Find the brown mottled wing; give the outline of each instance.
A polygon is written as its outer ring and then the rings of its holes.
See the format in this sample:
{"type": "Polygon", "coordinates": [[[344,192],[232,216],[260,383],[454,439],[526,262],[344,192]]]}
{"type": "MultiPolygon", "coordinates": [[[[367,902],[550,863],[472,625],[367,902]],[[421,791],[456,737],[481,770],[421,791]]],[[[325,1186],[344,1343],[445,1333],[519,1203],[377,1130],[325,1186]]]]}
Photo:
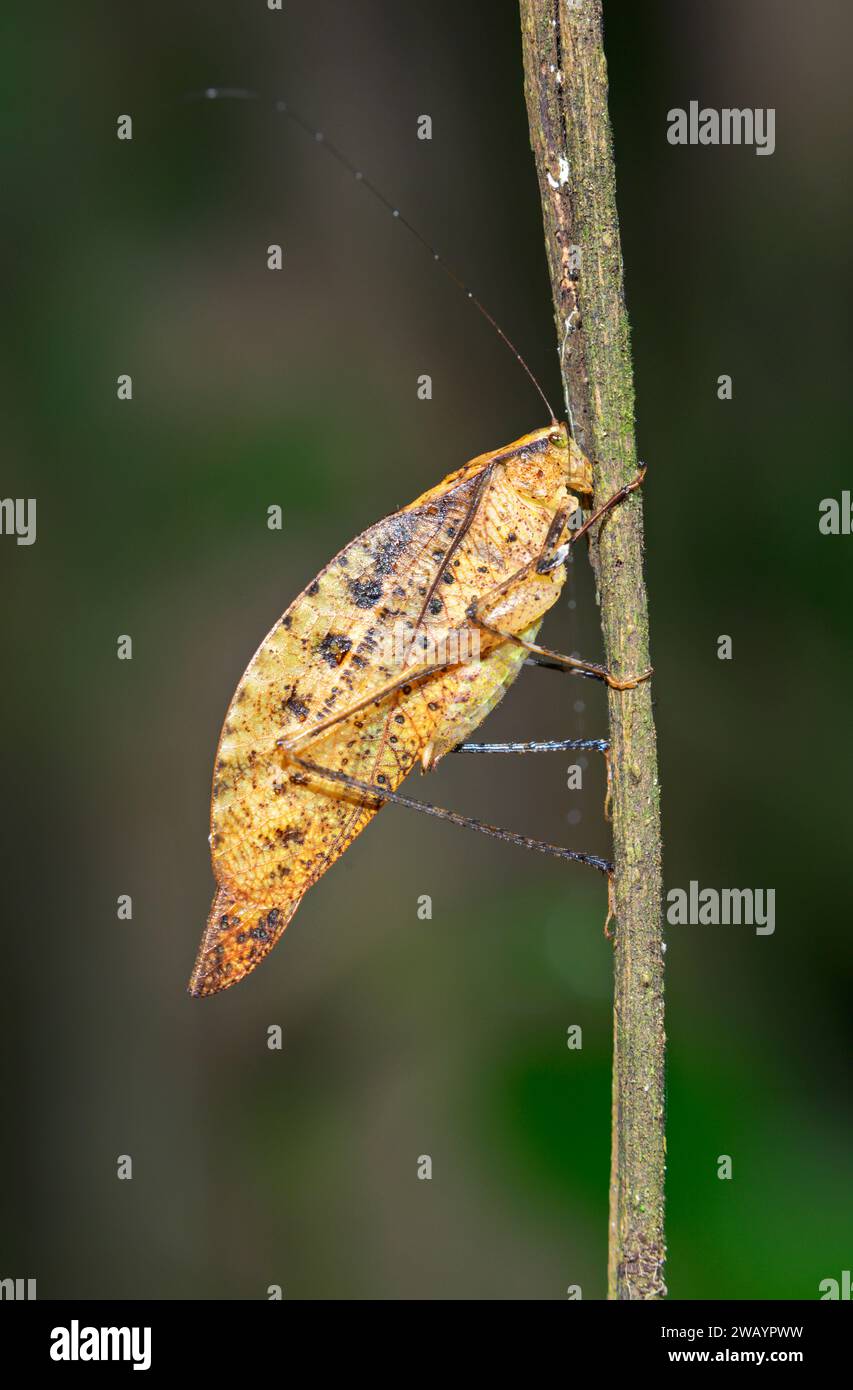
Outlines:
{"type": "MultiPolygon", "coordinates": [[[[359,793],[306,772],[284,758],[276,743],[362,701],[364,697],[424,667],[424,655],[410,645],[426,600],[422,626],[437,637],[465,626],[468,605],[538,550],[546,522],[536,513],[520,524],[499,469],[483,493],[481,470],[456,474],[408,508],[376,524],[342,550],[297,599],[263,641],[238,685],[223,726],[214,773],[211,825],[212,862],[218,886],[189,988],[194,995],[208,995],[237,982],[253,969],[275,945],[305,892],[345,850],[377,811],[359,793]],[[511,544],[501,535],[503,514],[509,507],[516,519],[511,544]]],[[[303,757],[363,781],[396,789],[427,748],[439,756],[489,712],[517,672],[525,654],[502,643],[475,665],[457,666],[406,686],[346,717],[299,747],[303,757]]]]}

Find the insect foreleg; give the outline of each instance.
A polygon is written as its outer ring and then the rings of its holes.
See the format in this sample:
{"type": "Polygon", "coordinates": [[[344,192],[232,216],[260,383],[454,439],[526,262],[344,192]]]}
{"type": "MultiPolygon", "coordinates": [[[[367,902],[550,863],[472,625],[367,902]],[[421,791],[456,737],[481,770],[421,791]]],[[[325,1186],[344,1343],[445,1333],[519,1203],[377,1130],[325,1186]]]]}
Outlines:
{"type": "Polygon", "coordinates": [[[595,510],[579,528],[568,536],[562,546],[549,557],[548,552],[554,539],[552,526],[536,565],[537,573],[546,574],[564,562],[570,547],[575,543],[608,513],[642,485],[648,470],[647,465],[641,465],[636,478],[616,491],[600,507],[595,510]]]}
{"type": "Polygon", "coordinates": [[[652,675],[652,668],[628,678],[615,677],[605,666],[555,652],[489,623],[485,615],[490,607],[533,574],[544,576],[564,562],[569,548],[597,522],[641,485],[647,471],[644,466],[633,481],[621,488],[596,510],[578,530],[569,534],[562,544],[553,550],[554,545],[565,525],[568,515],[565,511],[558,513],[549,529],[545,542],[539,555],[470,606],[467,616],[491,636],[511,641],[545,664],[604,681],[610,688],[622,691],[634,688],[652,675]]]}

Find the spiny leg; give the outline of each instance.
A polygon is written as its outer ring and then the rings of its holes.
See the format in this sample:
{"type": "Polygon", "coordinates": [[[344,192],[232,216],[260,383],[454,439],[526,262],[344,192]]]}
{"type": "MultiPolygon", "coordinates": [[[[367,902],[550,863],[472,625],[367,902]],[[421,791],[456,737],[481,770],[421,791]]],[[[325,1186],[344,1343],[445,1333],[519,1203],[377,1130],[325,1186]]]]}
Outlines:
{"type": "Polygon", "coordinates": [[[609,752],[610,742],[605,739],[579,739],[489,743],[466,742],[458,745],[450,751],[457,753],[508,753],[519,754],[568,751],[575,750],[609,752]]]}
{"type": "Polygon", "coordinates": [[[448,821],[452,823],[525,848],[587,865],[610,877],[614,868],[611,862],[595,855],[558,846],[499,827],[493,826],[470,817],[401,795],[376,783],[363,782],[337,770],[326,768],[309,760],[287,753],[287,758],[309,773],[376,799],[380,805],[370,809],[378,810],[387,801],[448,821]]]}
{"type": "Polygon", "coordinates": [[[465,742],[450,750],[455,753],[498,753],[521,754],[580,750],[585,751],[600,751],[604,754],[606,771],[606,793],[604,807],[604,817],[609,823],[612,819],[612,767],[609,741],[605,739],[582,739],[551,740],[523,742],[483,743],[465,742]]]}

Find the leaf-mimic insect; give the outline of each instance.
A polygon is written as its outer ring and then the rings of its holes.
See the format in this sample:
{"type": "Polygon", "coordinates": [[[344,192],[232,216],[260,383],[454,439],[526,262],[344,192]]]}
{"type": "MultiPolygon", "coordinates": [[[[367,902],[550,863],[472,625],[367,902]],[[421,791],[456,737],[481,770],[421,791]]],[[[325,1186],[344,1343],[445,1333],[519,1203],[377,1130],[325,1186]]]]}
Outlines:
{"type": "MultiPolygon", "coordinates": [[[[543,616],[555,604],[565,580],[568,548],[642,480],[642,473],[578,526],[583,499],[592,498],[592,467],[545,401],[552,422],[501,449],[478,456],[417,499],[352,540],[297,597],[261,643],[240,681],[225,718],[216,755],[212,790],[210,844],[217,888],[189,986],[191,995],[210,995],[242,979],[273,949],[309,887],[335,862],[387,801],[398,801],[528,847],[609,870],[608,861],[499,829],[400,796],[397,789],[416,763],[426,772],[467,739],[499,701],[530,658],[606,681],[617,689],[632,688],[648,671],[619,681],[601,666],[549,651],[535,641],[543,616]]],[[[472,751],[527,751],[584,746],[607,750],[604,740],[568,740],[548,745],[465,745],[472,751]]],[[[516,350],[475,298],[467,292],[531,375],[516,350]]],[[[327,141],[328,151],[360,179],[360,172],[327,141]]],[[[206,95],[251,98],[245,91],[212,89],[206,95]]],[[[400,215],[367,180],[361,180],[396,216],[400,215]]]]}

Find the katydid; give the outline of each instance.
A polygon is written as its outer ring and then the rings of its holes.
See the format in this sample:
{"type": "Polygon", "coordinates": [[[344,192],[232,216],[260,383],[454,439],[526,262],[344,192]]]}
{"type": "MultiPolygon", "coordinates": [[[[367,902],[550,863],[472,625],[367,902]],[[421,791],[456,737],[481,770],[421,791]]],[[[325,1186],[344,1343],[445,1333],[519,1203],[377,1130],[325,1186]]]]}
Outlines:
{"type": "MultiPolygon", "coordinates": [[[[580,523],[582,500],[592,500],[592,466],[552,410],[524,360],[478,300],[465,290],[533,379],[552,421],[507,446],[478,456],[411,503],[377,523],[342,549],[292,603],[261,643],[240,681],[225,718],[216,755],[212,792],[210,841],[216,892],[188,990],[195,996],[211,995],[241,980],[271,951],[305,894],[389,800],[539,851],[590,865],[609,876],[612,865],[597,856],[549,844],[403,797],[397,789],[416,764],[428,772],[449,752],[532,752],[585,747],[607,752],[607,741],[579,739],[525,744],[466,744],[529,659],[603,681],[616,690],[632,689],[649,671],[619,679],[600,665],[551,651],[536,642],[542,619],[561,594],[570,547],[642,482],[644,471],[580,523]]],[[[353,173],[437,256],[420,235],[333,145],[324,142],[329,153],[353,173]]],[[[205,96],[254,97],[241,89],[209,89],[205,96]]],[[[312,129],[281,103],[275,104],[305,130],[312,129]]]]}

